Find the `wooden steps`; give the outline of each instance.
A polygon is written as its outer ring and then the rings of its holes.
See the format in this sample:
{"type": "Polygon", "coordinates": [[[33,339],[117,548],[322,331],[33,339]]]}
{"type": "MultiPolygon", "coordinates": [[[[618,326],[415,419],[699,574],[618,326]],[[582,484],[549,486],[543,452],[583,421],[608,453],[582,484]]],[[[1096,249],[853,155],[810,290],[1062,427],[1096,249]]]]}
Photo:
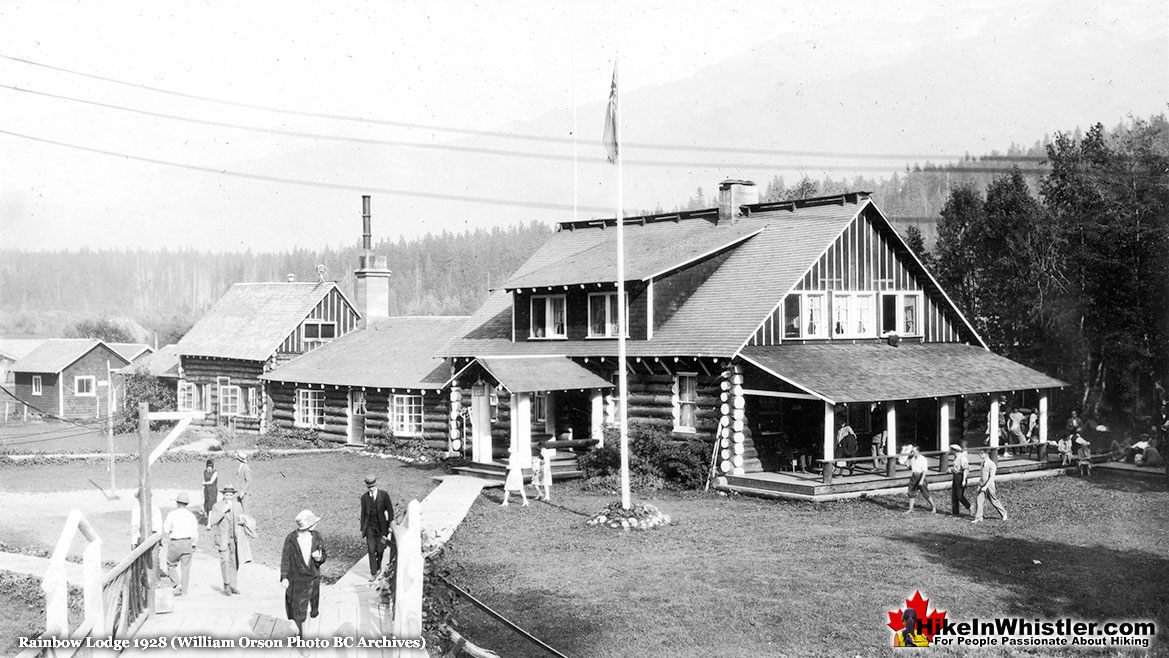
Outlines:
{"type": "MultiPolygon", "coordinates": [[[[506,481],[507,467],[507,459],[488,463],[472,463],[452,469],[458,474],[477,477],[502,482],[506,481]]],[[[553,481],[582,478],[584,473],[579,466],[579,461],[576,454],[559,454],[551,460],[552,477],[553,481]]],[[[523,472],[526,481],[530,481],[531,469],[525,468],[523,472]]]]}

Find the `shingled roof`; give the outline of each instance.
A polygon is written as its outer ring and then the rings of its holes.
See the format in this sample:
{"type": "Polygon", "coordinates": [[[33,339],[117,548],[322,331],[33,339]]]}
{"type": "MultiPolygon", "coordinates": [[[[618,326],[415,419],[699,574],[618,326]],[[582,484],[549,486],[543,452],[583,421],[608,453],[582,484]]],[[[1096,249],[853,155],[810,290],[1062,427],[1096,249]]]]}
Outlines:
{"type": "Polygon", "coordinates": [[[828,402],[837,403],[903,400],[972,394],[999,391],[1063,387],[1067,384],[978,346],[954,343],[902,343],[897,348],[881,342],[852,344],[793,344],[745,347],[741,354],[747,361],[828,402]]]}
{"type": "MultiPolygon", "coordinates": [[[[99,346],[110,347],[98,339],[48,339],[9,368],[13,372],[36,373],[59,373],[72,364],[99,346]]],[[[112,366],[119,368],[128,364],[129,360],[122,357],[111,349],[114,358],[121,359],[123,363],[113,363],[112,366]]]]}
{"type": "Polygon", "coordinates": [[[172,344],[162,347],[158,350],[143,357],[138,361],[119,370],[120,374],[134,374],[141,371],[160,378],[169,379],[177,379],[180,362],[176,345],[172,344]]]}
{"type": "MultiPolygon", "coordinates": [[[[650,254],[656,244],[664,255],[652,258],[646,267],[631,265],[632,279],[668,271],[671,264],[687,263],[697,254],[729,249],[727,258],[661,327],[655,328],[652,339],[627,341],[629,356],[663,356],[680,355],[732,357],[786,294],[853,220],[873,204],[867,197],[852,195],[800,205],[761,204],[732,224],[715,225],[712,213],[661,221],[627,220],[626,229],[637,238],[640,253],[650,254]],[[703,236],[690,251],[675,243],[681,236],[703,236]]],[[[616,341],[511,341],[512,308],[509,294],[497,292],[472,316],[461,335],[442,349],[444,356],[546,355],[587,356],[616,355],[616,341]]],[[[609,250],[615,230],[598,226],[559,231],[521,267],[505,286],[568,285],[568,279],[592,277],[609,270],[609,255],[595,267],[587,267],[584,256],[593,254],[600,258],[600,244],[609,250]]]]}
{"type": "Polygon", "coordinates": [[[274,283],[237,283],[196,323],[177,345],[179,355],[228,358],[255,361],[263,361],[270,357],[285,339],[330,291],[337,287],[334,282],[278,282],[274,283]]]}
{"type": "Polygon", "coordinates": [[[121,356],[131,362],[145,353],[153,352],[153,348],[144,343],[108,343],[108,346],[115,351],[121,356]]]}
{"type": "Polygon", "coordinates": [[[264,380],[296,383],[387,388],[440,389],[450,377],[450,366],[433,356],[440,346],[452,337],[468,318],[464,316],[424,317],[389,317],[373,323],[370,327],[353,331],[262,376],[264,380]]]}

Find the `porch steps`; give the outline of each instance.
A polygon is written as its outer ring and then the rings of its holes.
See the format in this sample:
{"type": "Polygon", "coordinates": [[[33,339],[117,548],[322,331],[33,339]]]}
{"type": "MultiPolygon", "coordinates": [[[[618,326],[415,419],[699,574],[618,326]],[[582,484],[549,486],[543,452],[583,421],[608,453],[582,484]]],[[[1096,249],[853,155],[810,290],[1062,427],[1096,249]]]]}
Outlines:
{"type": "MultiPolygon", "coordinates": [[[[460,466],[453,469],[456,473],[501,482],[506,481],[507,465],[507,460],[488,463],[472,463],[465,466],[460,466]]],[[[573,454],[558,455],[551,460],[551,464],[553,481],[582,478],[585,473],[580,469],[577,456],[573,454]]],[[[532,470],[525,468],[523,472],[526,481],[530,480],[532,470]]]]}

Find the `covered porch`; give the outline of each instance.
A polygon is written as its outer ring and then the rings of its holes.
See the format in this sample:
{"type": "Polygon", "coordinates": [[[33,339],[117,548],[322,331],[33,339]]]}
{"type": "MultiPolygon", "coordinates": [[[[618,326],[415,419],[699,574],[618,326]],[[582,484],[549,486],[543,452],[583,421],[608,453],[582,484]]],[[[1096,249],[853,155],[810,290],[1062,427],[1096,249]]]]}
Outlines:
{"type": "Polygon", "coordinates": [[[743,466],[720,477],[719,486],[751,493],[756,490],[798,499],[818,499],[903,487],[908,481],[908,468],[895,461],[905,445],[916,445],[930,459],[930,482],[946,480],[951,442],[961,442],[970,450],[972,466],[977,469],[982,455],[992,455],[1012,443],[1013,456],[999,458],[1001,475],[1047,469],[1049,391],[1065,384],[975,345],[858,343],[849,345],[794,345],[745,348],[741,354],[746,433],[743,466]],[[1027,427],[1008,435],[1008,422],[987,422],[1025,404],[1027,427]],[[851,454],[846,454],[839,429],[847,422],[857,437],[851,454]]]}
{"type": "Polygon", "coordinates": [[[580,477],[575,451],[602,443],[607,391],[613,388],[612,384],[582,365],[562,356],[546,357],[480,357],[469,362],[452,377],[452,409],[462,409],[463,426],[457,431],[467,438],[461,449],[473,464],[455,469],[470,474],[502,478],[513,459],[523,468],[529,469],[541,443],[553,449],[552,468],[554,478],[580,477]]]}

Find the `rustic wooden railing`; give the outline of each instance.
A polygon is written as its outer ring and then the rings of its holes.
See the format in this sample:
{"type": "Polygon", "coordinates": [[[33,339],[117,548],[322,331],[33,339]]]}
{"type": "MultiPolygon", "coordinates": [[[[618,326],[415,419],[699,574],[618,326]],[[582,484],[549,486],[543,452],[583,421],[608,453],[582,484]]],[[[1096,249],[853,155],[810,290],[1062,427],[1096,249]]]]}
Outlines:
{"type": "MultiPolygon", "coordinates": [[[[879,461],[885,464],[885,477],[896,477],[897,460],[901,455],[890,456],[886,455],[875,456],[871,455],[851,457],[836,457],[831,460],[819,459],[814,460],[821,465],[822,480],[826,484],[831,484],[835,475],[834,471],[843,463],[847,469],[847,464],[870,463],[874,461],[879,461]],[[836,464],[835,469],[829,464],[836,464]]],[[[965,448],[968,454],[985,453],[998,450],[1029,450],[1033,448],[1038,448],[1038,460],[1045,461],[1046,455],[1047,443],[1035,441],[1017,443],[1003,444],[996,446],[977,446],[965,448]]],[[[939,458],[937,472],[943,473],[947,472],[950,455],[950,450],[939,450],[937,451],[921,451],[922,456],[939,458]]]]}
{"type": "Polygon", "coordinates": [[[93,649],[84,646],[86,637],[102,638],[129,638],[136,632],[151,614],[153,603],[153,586],[156,570],[155,557],[162,538],[162,532],[155,532],[137,547],[117,566],[103,575],[101,555],[102,540],[81,510],[71,511],[50,561],[50,565],[42,582],[46,603],[46,629],[39,639],[51,638],[81,640],[79,647],[29,648],[18,654],[16,658],[66,658],[92,655],[93,649]],[[68,624],[69,597],[65,558],[78,531],[90,542],[83,552],[83,582],[84,618],[77,628],[70,631],[68,624]]]}

